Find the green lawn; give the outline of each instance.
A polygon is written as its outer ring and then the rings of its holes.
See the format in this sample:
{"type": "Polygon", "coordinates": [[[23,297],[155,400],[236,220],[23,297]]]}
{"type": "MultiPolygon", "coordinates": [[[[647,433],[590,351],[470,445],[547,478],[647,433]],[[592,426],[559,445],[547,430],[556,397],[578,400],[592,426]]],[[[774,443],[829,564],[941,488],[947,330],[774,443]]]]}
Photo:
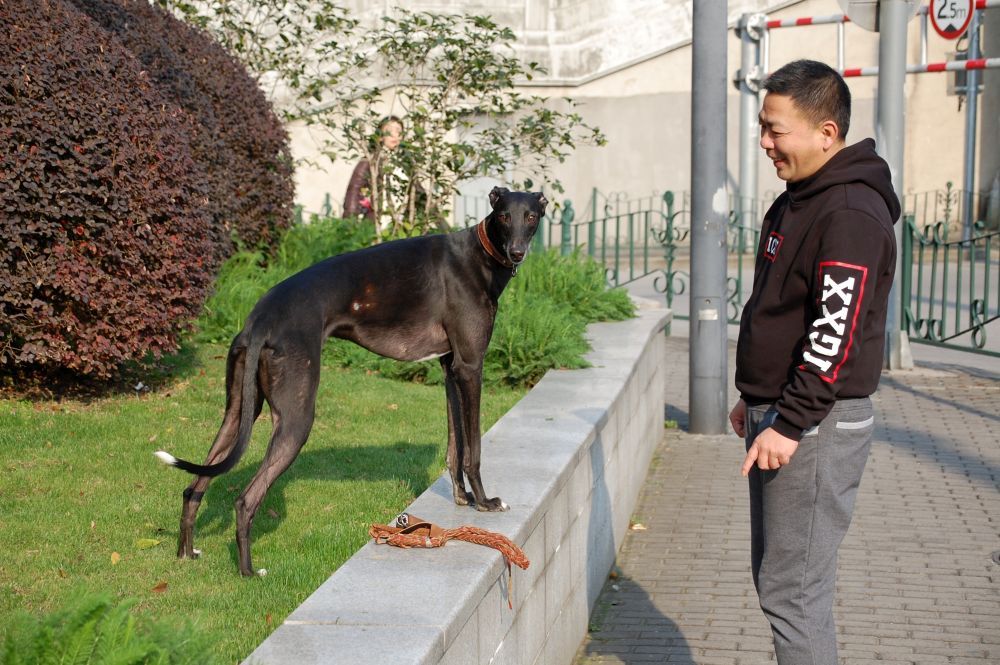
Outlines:
{"type": "MultiPolygon", "coordinates": [[[[202,345],[180,369],[177,378],[149,394],[108,398],[85,403],[0,401],[0,577],[0,624],[14,611],[49,612],[79,594],[93,590],[138,600],[137,610],[150,618],[180,625],[186,621],[215,636],[222,662],[239,662],[309,594],[368,539],[368,524],[390,520],[443,472],[447,432],[443,388],[403,383],[327,366],[322,375],[316,422],[306,447],[291,468],[273,486],[254,521],[252,553],[255,568],[267,568],[266,578],[241,579],[236,566],[233,501],[255,472],[271,430],[266,406],[249,449],[237,469],[216,479],[205,496],[196,526],[195,546],[204,552],[198,561],[178,561],[175,552],[182,491],[190,481],[188,474],[159,465],[152,453],[161,448],[188,460],[203,461],[221,420],[224,401],[224,346],[202,345]]],[[[484,390],[481,421],[484,431],[524,395],[524,391],[484,390]]]]}

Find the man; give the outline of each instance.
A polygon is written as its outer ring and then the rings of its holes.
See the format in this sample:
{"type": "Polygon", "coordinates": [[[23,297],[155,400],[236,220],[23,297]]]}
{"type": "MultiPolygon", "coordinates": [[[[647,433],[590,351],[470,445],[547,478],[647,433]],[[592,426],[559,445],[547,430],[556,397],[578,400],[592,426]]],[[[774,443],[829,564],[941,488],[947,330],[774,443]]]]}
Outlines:
{"type": "Polygon", "coordinates": [[[782,67],[765,81],[766,94],[760,114],[761,144],[787,188],[764,216],[752,292],[742,316],[737,352],[736,386],[742,396],[729,415],[736,434],[745,438],[748,450],[742,469],[750,488],[752,573],[762,609],[771,624],[777,661],[783,665],[837,664],[836,637],[832,611],[838,548],[849,526],[856,493],[868,455],[874,420],[870,398],[878,384],[883,360],[885,317],[896,257],[893,226],[901,211],[886,163],[877,155],[871,138],[847,147],[845,142],[850,120],[850,93],[842,78],[830,66],[802,59],[782,67]]]}

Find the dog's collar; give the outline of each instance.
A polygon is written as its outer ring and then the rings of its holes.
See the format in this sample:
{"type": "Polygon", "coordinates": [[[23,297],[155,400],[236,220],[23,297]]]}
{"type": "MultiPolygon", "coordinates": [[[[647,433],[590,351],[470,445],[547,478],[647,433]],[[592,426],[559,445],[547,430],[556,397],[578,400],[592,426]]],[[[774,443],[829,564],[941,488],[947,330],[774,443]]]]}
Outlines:
{"type": "Polygon", "coordinates": [[[487,230],[487,223],[489,218],[487,217],[477,225],[477,236],[480,243],[489,256],[506,268],[516,270],[515,264],[497,250],[488,237],[487,230]]]}

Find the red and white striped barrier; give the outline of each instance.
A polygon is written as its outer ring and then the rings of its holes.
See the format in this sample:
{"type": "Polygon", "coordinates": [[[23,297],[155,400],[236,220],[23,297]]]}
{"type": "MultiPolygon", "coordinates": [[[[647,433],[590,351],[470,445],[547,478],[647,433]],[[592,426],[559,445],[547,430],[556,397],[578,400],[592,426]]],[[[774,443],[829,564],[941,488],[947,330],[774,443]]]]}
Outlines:
{"type": "MultiPolygon", "coordinates": [[[[810,25],[829,24],[846,23],[850,22],[849,17],[843,14],[829,15],[788,19],[771,19],[766,21],[766,29],[772,29],[805,26],[810,25]]],[[[975,5],[975,10],[980,10],[990,8],[1000,8],[1000,0],[976,0],[975,5]]],[[[921,13],[927,13],[927,6],[922,6],[919,11],[921,13]]]]}
{"type": "MultiPolygon", "coordinates": [[[[964,71],[1000,68],[1000,58],[983,58],[970,60],[907,65],[906,72],[910,74],[947,71],[964,71]]],[[[844,69],[841,73],[844,78],[867,76],[878,76],[879,66],[844,69]]]]}
{"type": "Polygon", "coordinates": [[[781,19],[767,20],[766,27],[770,29],[825,24],[845,23],[851,20],[843,14],[789,19],[781,19]]]}

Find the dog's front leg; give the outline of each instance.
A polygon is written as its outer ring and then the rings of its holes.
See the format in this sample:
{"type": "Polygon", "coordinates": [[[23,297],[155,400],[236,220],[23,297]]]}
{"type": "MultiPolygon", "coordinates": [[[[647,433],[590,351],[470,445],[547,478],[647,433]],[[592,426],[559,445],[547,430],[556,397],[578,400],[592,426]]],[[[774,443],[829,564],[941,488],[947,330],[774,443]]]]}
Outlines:
{"type": "Polygon", "coordinates": [[[457,420],[461,423],[462,467],[472,492],[477,510],[484,511],[503,511],[509,508],[499,497],[487,498],[483,486],[480,473],[481,451],[480,416],[480,408],[482,373],[482,365],[474,366],[453,361],[452,366],[458,400],[460,416],[457,420]]]}
{"type": "Polygon", "coordinates": [[[463,472],[463,453],[466,448],[466,444],[462,437],[462,424],[460,418],[456,418],[456,414],[462,413],[456,380],[451,365],[453,358],[453,354],[448,354],[440,359],[445,379],[448,426],[449,432],[447,454],[447,464],[452,481],[454,502],[458,505],[468,505],[474,501],[473,495],[466,490],[463,472]]]}

